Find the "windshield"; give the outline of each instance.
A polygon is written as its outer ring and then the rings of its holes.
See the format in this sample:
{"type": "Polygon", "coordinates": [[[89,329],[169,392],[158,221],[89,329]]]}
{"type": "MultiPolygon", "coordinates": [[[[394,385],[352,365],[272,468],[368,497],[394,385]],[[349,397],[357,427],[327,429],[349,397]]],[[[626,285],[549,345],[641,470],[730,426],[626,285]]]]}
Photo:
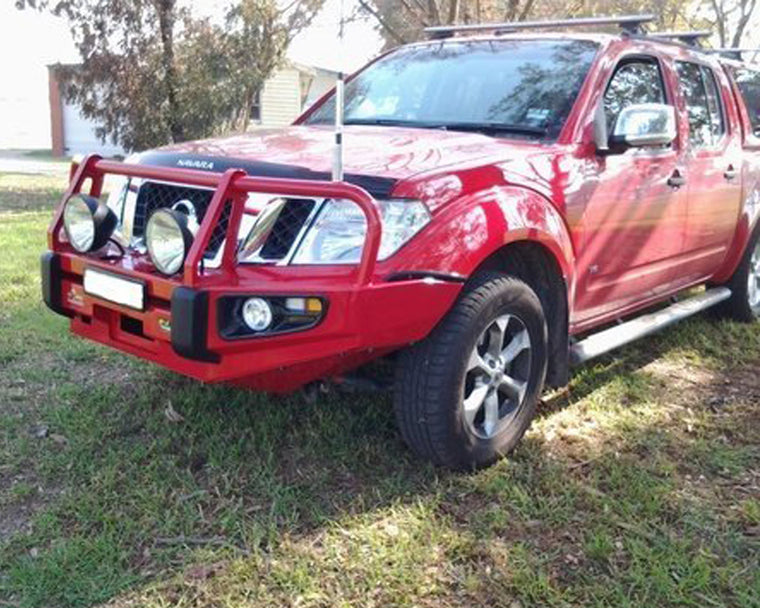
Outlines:
{"type": "MultiPolygon", "coordinates": [[[[580,40],[522,40],[460,41],[403,48],[377,61],[345,85],[345,124],[369,124],[481,131],[489,134],[556,139],[570,111],[598,47],[596,43],[580,40]]],[[[332,96],[307,119],[304,124],[328,124],[334,120],[334,96],[332,96]]]]}

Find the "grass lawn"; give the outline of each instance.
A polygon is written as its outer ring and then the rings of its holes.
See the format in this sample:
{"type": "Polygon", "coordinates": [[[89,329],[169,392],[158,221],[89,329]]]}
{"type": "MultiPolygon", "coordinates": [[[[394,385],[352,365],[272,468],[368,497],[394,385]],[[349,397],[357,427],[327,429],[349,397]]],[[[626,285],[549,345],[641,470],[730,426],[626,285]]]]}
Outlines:
{"type": "Polygon", "coordinates": [[[327,397],[315,404],[201,384],[69,336],[65,320],[46,311],[39,298],[38,257],[45,245],[45,228],[61,185],[43,178],[0,175],[0,606],[39,607],[107,605],[117,607],[421,606],[570,607],[760,606],[760,328],[698,318],[576,372],[568,391],[547,397],[530,432],[513,456],[488,470],[465,476],[435,469],[412,458],[396,433],[389,397],[327,397]]]}

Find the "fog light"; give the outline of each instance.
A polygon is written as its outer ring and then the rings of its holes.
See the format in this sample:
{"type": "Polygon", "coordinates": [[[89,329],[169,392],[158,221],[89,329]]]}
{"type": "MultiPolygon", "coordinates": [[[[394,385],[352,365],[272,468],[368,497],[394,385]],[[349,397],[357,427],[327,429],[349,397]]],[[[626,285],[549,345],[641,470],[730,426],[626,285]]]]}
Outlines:
{"type": "Polygon", "coordinates": [[[267,301],[261,298],[254,297],[246,300],[243,305],[242,310],[242,316],[245,323],[252,331],[263,331],[270,327],[273,319],[272,309],[267,301]]]}

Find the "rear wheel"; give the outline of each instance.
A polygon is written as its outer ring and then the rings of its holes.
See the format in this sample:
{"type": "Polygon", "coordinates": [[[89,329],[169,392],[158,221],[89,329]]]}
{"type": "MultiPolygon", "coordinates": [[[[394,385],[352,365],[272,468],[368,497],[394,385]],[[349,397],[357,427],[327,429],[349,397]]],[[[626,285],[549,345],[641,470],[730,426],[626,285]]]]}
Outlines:
{"type": "Polygon", "coordinates": [[[414,451],[435,463],[458,469],[467,469],[488,465],[514,448],[530,424],[544,383],[547,359],[547,335],[545,319],[539,299],[527,284],[515,278],[489,272],[477,278],[430,336],[401,355],[396,380],[395,407],[402,436],[414,451]]]}
{"type": "Polygon", "coordinates": [[[726,285],[732,290],[732,296],[718,308],[719,312],[732,319],[742,322],[751,322],[760,318],[760,229],[757,229],[749,243],[744,256],[733,276],[726,285]]]}

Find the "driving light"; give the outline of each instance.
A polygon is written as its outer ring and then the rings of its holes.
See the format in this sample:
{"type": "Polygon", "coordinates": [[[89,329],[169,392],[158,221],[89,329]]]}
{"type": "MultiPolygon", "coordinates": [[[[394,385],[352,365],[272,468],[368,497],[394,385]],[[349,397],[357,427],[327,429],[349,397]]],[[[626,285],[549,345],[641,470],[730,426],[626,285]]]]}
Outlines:
{"type": "Polygon", "coordinates": [[[117,224],[117,217],[110,208],[95,197],[79,193],[69,198],[65,204],[63,215],[64,230],[73,248],[82,253],[99,249],[105,245],[111,237],[117,224]]]}
{"type": "Polygon", "coordinates": [[[271,325],[273,318],[272,310],[267,301],[261,298],[254,297],[246,300],[243,305],[242,310],[242,316],[245,323],[252,331],[264,331],[271,325]]]}
{"type": "Polygon", "coordinates": [[[149,255],[153,263],[160,272],[167,275],[173,275],[181,269],[193,240],[193,235],[188,226],[188,216],[180,211],[169,209],[159,209],[152,214],[148,221],[145,232],[145,240],[149,255]]]}

